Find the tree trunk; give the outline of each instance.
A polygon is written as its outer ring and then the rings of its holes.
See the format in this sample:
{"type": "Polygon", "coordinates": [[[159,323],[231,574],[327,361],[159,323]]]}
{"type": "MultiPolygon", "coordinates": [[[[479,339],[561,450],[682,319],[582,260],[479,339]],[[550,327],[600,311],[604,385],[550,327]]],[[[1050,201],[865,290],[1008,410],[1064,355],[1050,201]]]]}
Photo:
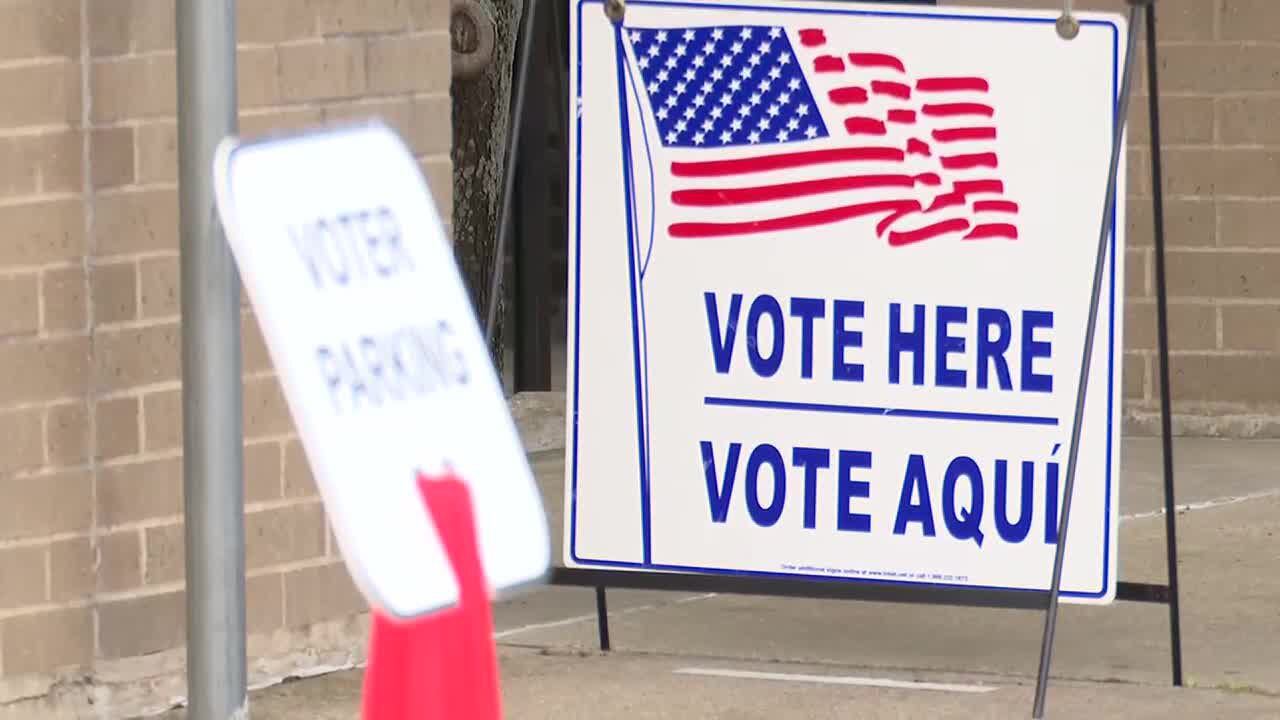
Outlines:
{"type": "MultiPolygon", "coordinates": [[[[477,0],[492,18],[494,26],[494,47],[492,60],[484,70],[472,77],[456,78],[452,81],[453,165],[454,202],[453,211],[453,229],[455,252],[480,322],[485,323],[499,230],[514,64],[514,52],[522,14],[523,0],[477,0]]],[[[491,351],[495,366],[501,376],[503,364],[504,294],[499,288],[499,301],[491,351]]],[[[468,51],[468,31],[455,23],[452,29],[454,51],[468,51]]]]}

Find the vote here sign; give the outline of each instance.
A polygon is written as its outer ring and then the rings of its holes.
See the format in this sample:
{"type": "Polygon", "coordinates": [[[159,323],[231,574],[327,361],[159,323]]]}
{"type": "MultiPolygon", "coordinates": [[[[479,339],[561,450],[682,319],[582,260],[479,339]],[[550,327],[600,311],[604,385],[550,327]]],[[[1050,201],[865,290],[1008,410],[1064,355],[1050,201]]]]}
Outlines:
{"type": "MultiPolygon", "coordinates": [[[[593,0],[572,5],[568,427],[564,561],[571,566],[843,579],[851,582],[1047,590],[1051,578],[1113,132],[1125,33],[1123,17],[1080,12],[1080,35],[1065,41],[1054,30],[1059,11],[1023,11],[795,1],[631,0],[619,25],[593,0]]],[[[1115,590],[1125,205],[1121,194],[1111,218],[1063,579],[1064,602],[1109,603],[1115,590]]],[[[1117,188],[1126,188],[1123,155],[1117,188]]]]}
{"type": "Polygon", "coordinates": [[[378,123],[238,144],[229,140],[221,146],[215,164],[217,201],[233,252],[348,568],[371,604],[394,616],[411,617],[454,604],[459,599],[456,578],[419,492],[417,476],[455,475],[469,484],[480,555],[490,587],[499,592],[539,580],[549,564],[549,541],[542,504],[437,211],[412,153],[390,129],[378,123]]]}

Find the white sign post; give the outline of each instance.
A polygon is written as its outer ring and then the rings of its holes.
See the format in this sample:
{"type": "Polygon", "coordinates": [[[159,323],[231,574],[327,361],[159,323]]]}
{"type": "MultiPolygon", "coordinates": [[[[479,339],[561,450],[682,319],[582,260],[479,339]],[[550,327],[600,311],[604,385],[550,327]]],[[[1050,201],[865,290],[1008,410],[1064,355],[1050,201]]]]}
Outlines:
{"type": "MultiPolygon", "coordinates": [[[[1078,13],[1080,35],[1067,41],[1054,30],[1059,12],[901,6],[798,0],[632,0],[618,25],[593,1],[576,2],[571,12],[569,356],[565,563],[575,568],[758,576],[1005,591],[1049,591],[1112,145],[1127,23],[1121,15],[1078,13]]],[[[1116,593],[1125,205],[1115,202],[1103,273],[1061,585],[1062,602],[1109,603],[1116,593]]],[[[1127,187],[1121,155],[1115,192],[1127,187]]]]}
{"type": "Polygon", "coordinates": [[[418,490],[417,476],[453,473],[469,484],[480,555],[491,588],[500,592],[540,580],[549,564],[549,539],[541,500],[437,211],[413,154],[389,128],[375,124],[244,143],[227,141],[220,147],[215,166],[217,201],[241,273],[348,567],[370,603],[397,617],[413,617],[455,604],[459,596],[455,577],[418,490]]]}

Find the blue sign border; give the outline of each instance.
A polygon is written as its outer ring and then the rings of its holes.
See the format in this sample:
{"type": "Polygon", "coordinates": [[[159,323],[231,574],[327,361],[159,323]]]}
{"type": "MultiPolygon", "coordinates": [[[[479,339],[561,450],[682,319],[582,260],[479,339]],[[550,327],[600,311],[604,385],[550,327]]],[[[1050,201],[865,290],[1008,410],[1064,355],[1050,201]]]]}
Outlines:
{"type": "MultiPolygon", "coordinates": [[[[801,579],[919,587],[960,588],[1036,593],[1045,592],[1039,589],[857,578],[834,578],[824,575],[746,570],[583,558],[576,551],[579,402],[581,271],[581,146],[579,142],[574,158],[576,174],[574,188],[575,209],[574,324],[574,372],[572,394],[572,440],[569,551],[574,562],[585,566],[757,577],[801,579]]],[[[1113,206],[1109,220],[1108,377],[1107,390],[1106,481],[1101,588],[1097,592],[1059,591],[1062,596],[1095,599],[1108,595],[1111,525],[1112,470],[1114,411],[1116,276],[1116,210],[1113,206]]],[[[720,8],[748,11],[911,18],[925,20],[956,20],[1004,23],[1053,24],[1055,19],[1002,16],[987,16],[881,10],[863,10],[722,4],[720,8]]],[[[1112,30],[1112,98],[1119,91],[1119,28],[1115,23],[1101,20],[1080,20],[1081,24],[1108,27],[1112,30]]],[[[629,0],[629,5],[639,6],[707,8],[706,4],[671,0],[629,0]]],[[[573,99],[575,105],[581,102],[582,47],[579,41],[573,69],[576,75],[577,93],[573,99]]],[[[647,487],[642,487],[645,556],[648,557],[649,535],[647,487]]],[[[583,8],[589,5],[602,5],[604,0],[579,0],[576,6],[577,28],[581,29],[583,8]]],[[[576,136],[582,137],[582,117],[575,112],[576,136]]],[[[1117,120],[1113,102],[1112,131],[1117,120]]]]}

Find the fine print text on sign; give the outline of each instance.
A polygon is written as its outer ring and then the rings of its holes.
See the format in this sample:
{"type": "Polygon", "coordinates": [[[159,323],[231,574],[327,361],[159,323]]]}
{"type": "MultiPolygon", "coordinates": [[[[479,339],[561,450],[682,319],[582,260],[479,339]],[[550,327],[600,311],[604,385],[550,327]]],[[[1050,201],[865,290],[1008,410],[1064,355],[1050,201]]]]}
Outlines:
{"type": "MultiPolygon", "coordinates": [[[[1049,589],[1114,125],[1125,28],[1121,16],[1080,13],[1080,35],[1064,41],[1053,28],[1060,13],[769,0],[628,2],[625,20],[615,26],[595,0],[583,0],[572,9],[572,73],[569,369],[565,563],[578,567],[766,575],[1004,589],[1049,589]]],[[[1117,202],[1104,272],[1062,586],[1064,602],[1110,603],[1116,585],[1124,204],[1117,202]]],[[[1117,188],[1126,187],[1122,156],[1117,188]]]]}
{"type": "Polygon", "coordinates": [[[372,124],[239,144],[228,140],[220,149],[215,166],[219,207],[237,263],[348,567],[371,604],[394,616],[413,617],[457,603],[459,587],[418,489],[418,475],[455,475],[469,484],[483,566],[491,589],[503,591],[540,580],[549,564],[549,539],[541,501],[432,197],[412,154],[388,127],[372,124]]]}

